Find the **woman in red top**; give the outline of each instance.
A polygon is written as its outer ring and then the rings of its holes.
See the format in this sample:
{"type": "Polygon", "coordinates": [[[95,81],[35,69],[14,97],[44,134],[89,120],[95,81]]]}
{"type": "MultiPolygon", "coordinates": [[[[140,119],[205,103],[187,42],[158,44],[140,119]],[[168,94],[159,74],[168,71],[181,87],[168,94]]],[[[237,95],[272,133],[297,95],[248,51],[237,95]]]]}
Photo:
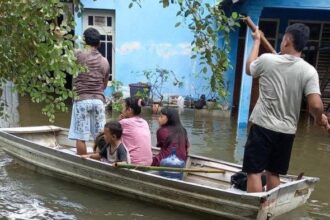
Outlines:
{"type": "Polygon", "coordinates": [[[157,147],[160,147],[160,151],[158,155],[154,156],[153,159],[152,166],[159,166],[161,159],[168,157],[171,153],[173,148],[177,149],[176,150],[176,156],[182,160],[186,161],[188,153],[189,143],[186,130],[182,125],[179,116],[177,109],[167,108],[163,108],[160,115],[158,120],[160,127],[157,131],[157,147]]]}

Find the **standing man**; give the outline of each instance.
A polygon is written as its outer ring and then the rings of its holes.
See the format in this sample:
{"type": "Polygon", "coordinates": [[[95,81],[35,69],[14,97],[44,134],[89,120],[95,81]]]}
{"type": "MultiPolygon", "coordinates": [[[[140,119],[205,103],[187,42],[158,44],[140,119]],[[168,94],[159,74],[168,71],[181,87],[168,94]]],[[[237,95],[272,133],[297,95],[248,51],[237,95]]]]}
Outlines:
{"type": "Polygon", "coordinates": [[[95,28],[89,28],[84,31],[84,37],[86,45],[84,49],[75,51],[78,63],[86,67],[86,72],[79,73],[77,77],[73,79],[73,88],[77,93],[78,97],[73,103],[71,123],[69,133],[69,139],[76,140],[77,155],[87,154],[86,144],[85,142],[89,140],[90,134],[95,138],[97,134],[103,130],[105,123],[105,114],[104,101],[105,103],[104,90],[107,85],[110,72],[110,67],[107,59],[103,57],[97,49],[100,45],[100,41],[101,35],[95,28]]]}
{"type": "Polygon", "coordinates": [[[308,107],[317,124],[326,128],[330,134],[330,127],[327,118],[323,113],[323,104],[320,96],[320,92],[318,74],[314,67],[309,64],[301,58],[301,54],[309,38],[309,28],[303,24],[293,24],[287,28],[281,44],[281,55],[273,54],[264,54],[258,57],[260,42],[260,31],[257,29],[253,34],[254,44],[246,65],[246,72],[255,78],[259,77],[259,87],[260,95],[251,115],[250,120],[253,124],[250,130],[247,142],[246,141],[243,163],[243,171],[247,173],[247,192],[262,192],[261,174],[265,169],[267,178],[267,190],[270,190],[280,184],[279,174],[286,174],[289,166],[290,156],[299,118],[301,102],[304,94],[307,97],[308,107]]]}

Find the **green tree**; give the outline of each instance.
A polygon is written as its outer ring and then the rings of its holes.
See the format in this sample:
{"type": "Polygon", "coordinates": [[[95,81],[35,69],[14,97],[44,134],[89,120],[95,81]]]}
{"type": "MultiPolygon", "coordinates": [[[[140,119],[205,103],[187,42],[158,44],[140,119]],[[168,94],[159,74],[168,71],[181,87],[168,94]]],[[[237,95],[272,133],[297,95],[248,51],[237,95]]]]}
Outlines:
{"type": "MultiPolygon", "coordinates": [[[[70,34],[75,25],[71,11],[63,1],[57,0],[0,0],[0,75],[1,81],[9,80],[15,82],[15,90],[21,95],[29,95],[32,101],[38,103],[44,103],[42,113],[48,116],[51,122],[55,119],[54,113],[58,110],[67,111],[65,100],[74,97],[74,93],[65,87],[66,83],[66,73],[75,76],[83,69],[76,64],[73,50],[75,37],[70,34]],[[65,18],[61,24],[58,23],[58,18],[65,14],[65,18]]],[[[78,7],[82,5],[76,0],[74,2],[78,7]]]]}

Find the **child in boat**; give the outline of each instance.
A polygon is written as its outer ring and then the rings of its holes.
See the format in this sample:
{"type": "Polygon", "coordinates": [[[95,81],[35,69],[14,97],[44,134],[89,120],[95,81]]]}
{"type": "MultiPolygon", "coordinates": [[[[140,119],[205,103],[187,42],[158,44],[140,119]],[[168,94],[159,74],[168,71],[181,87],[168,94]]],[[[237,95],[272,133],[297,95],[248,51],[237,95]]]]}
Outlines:
{"type": "Polygon", "coordinates": [[[122,140],[128,150],[130,154],[131,159],[131,163],[136,164],[149,166],[152,162],[151,134],[149,126],[146,120],[140,117],[141,112],[141,108],[144,104],[143,100],[139,98],[133,97],[129,97],[124,100],[122,113],[121,113],[119,122],[122,126],[123,130],[122,140]]]}
{"type": "Polygon", "coordinates": [[[157,131],[157,147],[160,147],[160,151],[158,155],[154,156],[153,159],[152,166],[159,166],[161,159],[168,157],[171,153],[173,148],[175,148],[177,157],[182,160],[186,161],[188,153],[189,143],[186,130],[182,125],[180,120],[179,115],[177,110],[172,108],[163,108],[160,115],[158,120],[160,127],[157,131]]]}
{"type": "Polygon", "coordinates": [[[119,122],[115,121],[110,121],[110,122],[105,123],[103,139],[101,134],[100,138],[95,141],[99,141],[94,144],[97,146],[99,146],[105,143],[107,145],[99,152],[97,152],[97,148],[95,153],[87,155],[83,155],[80,157],[85,158],[89,158],[99,160],[106,162],[114,163],[117,162],[123,162],[130,163],[130,157],[128,151],[124,145],[121,141],[121,139],[123,131],[122,127],[119,122]]]}
{"type": "Polygon", "coordinates": [[[93,153],[98,153],[102,151],[104,147],[105,148],[107,147],[107,145],[104,138],[104,132],[100,132],[96,137],[94,143],[93,149],[93,153]]]}

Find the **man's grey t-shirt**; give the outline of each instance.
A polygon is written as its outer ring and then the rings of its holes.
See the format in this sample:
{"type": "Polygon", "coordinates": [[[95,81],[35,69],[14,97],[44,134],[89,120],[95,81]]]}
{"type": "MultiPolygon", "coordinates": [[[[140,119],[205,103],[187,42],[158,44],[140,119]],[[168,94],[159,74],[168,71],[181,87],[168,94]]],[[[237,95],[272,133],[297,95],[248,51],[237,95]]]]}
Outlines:
{"type": "Polygon", "coordinates": [[[297,126],[303,94],[306,96],[310,94],[320,94],[319,81],[317,72],[315,68],[302,59],[294,56],[288,55],[263,54],[250,65],[251,75],[254,77],[260,77],[259,82],[259,97],[251,115],[250,120],[253,123],[270,130],[283,133],[291,134],[295,134],[297,126]]]}

